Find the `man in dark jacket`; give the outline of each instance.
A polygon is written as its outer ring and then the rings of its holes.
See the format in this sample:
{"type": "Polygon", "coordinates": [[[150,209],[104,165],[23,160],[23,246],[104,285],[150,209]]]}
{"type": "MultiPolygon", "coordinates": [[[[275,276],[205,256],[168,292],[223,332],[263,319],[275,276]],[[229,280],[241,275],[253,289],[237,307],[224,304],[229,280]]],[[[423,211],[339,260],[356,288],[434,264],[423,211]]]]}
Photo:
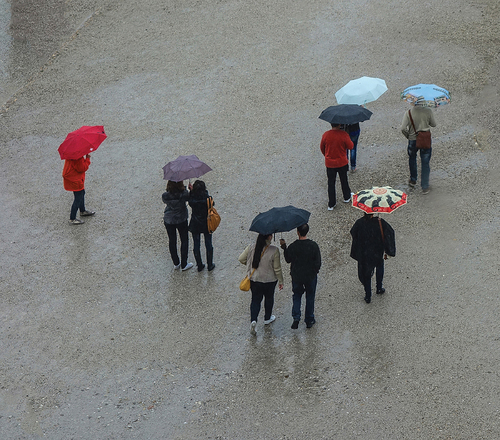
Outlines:
{"type": "Polygon", "coordinates": [[[396,252],[395,241],[395,234],[393,228],[384,220],[379,217],[373,217],[373,214],[364,214],[364,216],[356,221],[350,231],[352,238],[352,244],[350,256],[358,262],[358,275],[360,282],[364,285],[366,303],[371,303],[371,279],[376,268],[376,294],[382,294],[386,291],[383,287],[384,265],[384,260],[388,255],[394,257],[396,252]]]}
{"type": "Polygon", "coordinates": [[[280,244],[284,252],[284,257],[287,263],[291,263],[290,272],[292,280],[293,301],[292,314],[293,320],[292,329],[297,329],[300,320],[301,312],[301,299],[304,291],[306,295],[305,320],[307,328],[311,328],[315,324],[314,311],[314,305],[317,282],[317,275],[321,266],[321,255],[318,245],[313,241],[307,238],[307,234],[309,230],[308,224],[297,227],[298,239],[287,247],[286,243],[284,239],[280,239],[280,244]]]}

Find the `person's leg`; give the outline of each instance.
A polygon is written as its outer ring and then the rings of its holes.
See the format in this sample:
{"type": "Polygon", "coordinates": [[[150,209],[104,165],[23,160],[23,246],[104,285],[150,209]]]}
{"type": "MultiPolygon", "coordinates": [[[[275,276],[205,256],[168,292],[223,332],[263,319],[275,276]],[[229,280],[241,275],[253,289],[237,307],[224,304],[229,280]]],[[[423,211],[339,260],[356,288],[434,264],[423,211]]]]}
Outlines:
{"type": "Polygon", "coordinates": [[[348,183],[348,179],[347,175],[348,171],[348,165],[344,165],[346,166],[337,169],[339,174],[344,201],[349,200],[351,197],[351,190],[348,183]]]}
{"type": "Polygon", "coordinates": [[[274,302],[274,294],[277,281],[269,283],[262,283],[264,287],[264,308],[265,312],[264,319],[266,321],[270,319],[272,314],[274,302]]]}
{"type": "Polygon", "coordinates": [[[305,319],[306,324],[310,324],[315,322],[314,313],[315,294],[316,290],[317,282],[317,276],[314,279],[307,283],[305,283],[306,304],[305,311],[305,319]]]}
{"type": "Polygon", "coordinates": [[[177,242],[176,225],[174,225],[168,224],[164,222],[167,233],[169,240],[169,249],[170,253],[174,266],[179,266],[180,262],[177,251],[177,242]]]}
{"type": "Polygon", "coordinates": [[[417,180],[418,176],[417,163],[417,157],[416,140],[409,140],[408,142],[408,146],[407,150],[409,159],[410,181],[411,184],[415,184],[417,180]]]}
{"type": "Polygon", "coordinates": [[[432,148],[427,149],[420,149],[421,167],[421,186],[423,190],[427,190],[429,186],[430,166],[430,161],[432,152],[432,148]]]}
{"type": "Polygon", "coordinates": [[[337,173],[337,169],[333,168],[327,168],[328,186],[328,206],[329,208],[333,208],[336,204],[336,193],[335,186],[337,173]]]}
{"type": "Polygon", "coordinates": [[[360,130],[356,130],[358,131],[349,134],[350,138],[354,145],[353,149],[351,150],[350,151],[350,163],[351,169],[353,172],[356,168],[357,151],[357,147],[360,134],[360,130]]]}
{"type": "Polygon", "coordinates": [[[176,227],[179,232],[181,243],[181,268],[185,268],[187,266],[188,252],[188,222],[187,220],[182,223],[176,225],[176,227]]]}
{"type": "Polygon", "coordinates": [[[206,251],[207,266],[209,271],[213,269],[214,268],[213,259],[213,251],[212,238],[212,234],[208,233],[204,233],[204,239],[206,251]]]}
{"type": "Polygon", "coordinates": [[[374,268],[367,264],[363,262],[358,262],[358,277],[361,283],[363,284],[365,293],[365,300],[368,304],[371,300],[371,279],[373,274],[374,268]]]}
{"type": "Polygon", "coordinates": [[[201,234],[199,233],[192,232],[193,244],[193,252],[197,266],[199,271],[201,271],[204,267],[201,256],[201,234]]]}
{"type": "Polygon", "coordinates": [[[70,220],[74,220],[78,211],[79,208],[82,203],[82,199],[84,191],[85,190],[80,190],[82,191],[75,191],[73,192],[74,196],[74,200],[71,208],[70,215],[70,220]]]}
{"type": "Polygon", "coordinates": [[[86,211],[85,206],[85,189],[81,190],[81,196],[79,204],[79,208],[78,206],[80,213],[81,213],[86,211]]]}
{"type": "Polygon", "coordinates": [[[292,290],[293,294],[292,298],[293,302],[292,309],[292,317],[294,321],[300,321],[301,313],[301,299],[305,289],[303,284],[292,281],[292,290]]]}
{"type": "Polygon", "coordinates": [[[376,290],[377,294],[381,294],[385,292],[385,290],[383,287],[384,267],[384,260],[382,260],[382,262],[377,266],[376,267],[376,290]]]}
{"type": "Polygon", "coordinates": [[[257,321],[261,306],[261,303],[264,296],[264,291],[263,287],[264,283],[255,282],[251,280],[250,282],[251,286],[251,291],[252,295],[250,307],[251,322],[257,321]]]}

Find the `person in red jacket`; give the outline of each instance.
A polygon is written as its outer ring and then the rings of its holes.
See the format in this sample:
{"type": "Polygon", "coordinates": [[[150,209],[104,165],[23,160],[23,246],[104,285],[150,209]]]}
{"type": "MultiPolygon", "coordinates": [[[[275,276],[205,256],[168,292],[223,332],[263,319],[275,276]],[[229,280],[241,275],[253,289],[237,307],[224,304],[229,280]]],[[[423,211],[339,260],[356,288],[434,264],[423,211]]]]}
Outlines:
{"type": "Polygon", "coordinates": [[[85,195],[84,183],[85,179],[85,173],[88,169],[90,164],[90,156],[89,154],[79,159],[71,160],[67,159],[65,162],[62,175],[64,184],[64,189],[74,193],[74,201],[71,208],[69,223],[76,225],[83,224],[84,221],[76,218],[77,211],[80,210],[80,216],[91,216],[96,213],[93,211],[87,211],[85,207],[84,195],[85,195]]]}
{"type": "Polygon", "coordinates": [[[325,158],[325,164],[327,169],[328,183],[328,210],[332,210],[336,205],[336,194],[335,187],[337,172],[339,175],[340,181],[343,194],[344,202],[347,203],[351,200],[351,190],[348,183],[348,167],[347,150],[352,150],[354,145],[347,133],[340,128],[340,124],[331,124],[332,129],[323,134],[320,146],[321,151],[325,158]]]}

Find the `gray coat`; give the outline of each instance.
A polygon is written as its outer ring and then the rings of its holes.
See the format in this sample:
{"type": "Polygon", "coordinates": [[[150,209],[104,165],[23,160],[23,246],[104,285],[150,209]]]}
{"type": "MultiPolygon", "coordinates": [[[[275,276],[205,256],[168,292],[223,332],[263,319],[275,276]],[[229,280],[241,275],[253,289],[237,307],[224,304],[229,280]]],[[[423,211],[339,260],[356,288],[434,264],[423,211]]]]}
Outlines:
{"type": "Polygon", "coordinates": [[[188,211],[186,203],[189,197],[189,193],[186,188],[182,193],[178,193],[164,192],[162,196],[163,201],[166,205],[164,212],[164,222],[167,224],[178,224],[182,223],[188,219],[188,211]]]}

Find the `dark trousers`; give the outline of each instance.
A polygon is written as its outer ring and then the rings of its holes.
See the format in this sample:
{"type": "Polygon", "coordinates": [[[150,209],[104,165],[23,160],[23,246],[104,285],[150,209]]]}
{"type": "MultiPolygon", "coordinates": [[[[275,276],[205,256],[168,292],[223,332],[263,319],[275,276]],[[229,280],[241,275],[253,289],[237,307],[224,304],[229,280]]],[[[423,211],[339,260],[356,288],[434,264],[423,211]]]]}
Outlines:
{"type": "Polygon", "coordinates": [[[305,322],[308,323],[314,322],[314,309],[315,295],[317,283],[317,276],[314,279],[305,283],[300,283],[296,282],[292,279],[293,302],[292,311],[292,316],[294,321],[299,321],[301,316],[301,298],[305,291],[306,304],[305,309],[305,322]]]}
{"type": "Polygon", "coordinates": [[[85,211],[85,203],[84,201],[85,191],[84,189],[80,191],[75,191],[73,192],[74,196],[74,200],[71,209],[70,216],[70,220],[75,220],[78,209],[81,212],[85,211]]]}
{"type": "Polygon", "coordinates": [[[275,288],[277,281],[267,283],[257,282],[251,280],[251,289],[252,297],[250,307],[251,321],[257,321],[257,318],[260,311],[261,305],[262,300],[264,299],[264,320],[267,320],[271,318],[274,302],[274,294],[275,288]]]}
{"type": "Polygon", "coordinates": [[[187,221],[177,224],[168,224],[164,222],[168,236],[169,240],[169,249],[173,263],[176,267],[180,262],[183,269],[187,265],[188,251],[188,221],[187,221]],[[180,236],[181,244],[181,257],[180,261],[177,251],[177,235],[176,231],[178,231],[180,236]]]}
{"type": "MultiPolygon", "coordinates": [[[[203,264],[201,256],[201,233],[192,233],[193,241],[193,253],[198,267],[201,267],[203,264]]],[[[212,238],[212,234],[208,233],[203,233],[204,237],[204,241],[206,250],[206,255],[207,263],[209,267],[213,264],[213,253],[212,238]]]]}
{"type": "Polygon", "coordinates": [[[376,267],[375,265],[359,261],[358,262],[358,277],[361,283],[363,284],[365,292],[365,297],[370,299],[372,294],[371,289],[371,280],[374,272],[376,269],[376,289],[378,290],[382,289],[383,285],[384,267],[384,260],[378,265],[376,267]]]}
{"type": "Polygon", "coordinates": [[[348,179],[347,175],[348,171],[348,165],[337,168],[327,168],[328,186],[328,195],[329,201],[328,206],[332,207],[336,205],[336,191],[335,189],[337,172],[339,175],[344,200],[348,200],[351,196],[351,191],[348,183],[348,179]]]}

